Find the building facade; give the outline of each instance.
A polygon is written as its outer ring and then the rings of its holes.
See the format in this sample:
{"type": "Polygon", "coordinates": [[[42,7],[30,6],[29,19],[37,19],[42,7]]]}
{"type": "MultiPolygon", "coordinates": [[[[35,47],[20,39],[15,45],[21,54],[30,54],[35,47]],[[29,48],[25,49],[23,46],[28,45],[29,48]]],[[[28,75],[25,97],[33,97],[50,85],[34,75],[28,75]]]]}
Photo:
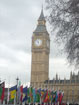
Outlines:
{"type": "Polygon", "coordinates": [[[59,78],[56,76],[57,77],[52,80],[46,80],[44,83],[44,87],[46,88],[47,86],[48,89],[52,89],[53,87],[53,90],[60,90],[64,92],[64,94],[63,101],[66,102],[73,103],[77,103],[75,102],[79,103],[79,71],[77,75],[76,76],[74,72],[73,75],[71,71],[70,78],[70,79],[63,78],[65,79],[61,80],[63,79],[57,79],[59,78]]]}
{"type": "Polygon", "coordinates": [[[37,83],[42,84],[40,83],[44,83],[45,80],[48,80],[49,76],[49,60],[50,46],[50,40],[49,35],[46,28],[46,23],[45,18],[43,13],[43,9],[42,8],[41,14],[38,20],[38,24],[34,32],[33,31],[32,40],[32,60],[31,75],[31,85],[33,86],[37,86],[37,83]]]}
{"type": "Polygon", "coordinates": [[[43,9],[41,12],[41,13],[40,17],[39,17],[37,26],[34,32],[33,31],[32,40],[32,57],[31,72],[31,86],[39,88],[46,88],[56,90],[60,90],[64,92],[64,94],[63,101],[66,102],[79,102],[79,72],[78,75],[75,75],[73,72],[73,75],[71,71],[70,78],[71,79],[66,80],[66,78],[62,80],[58,78],[57,74],[56,77],[56,78],[52,80],[49,80],[49,61],[50,45],[50,38],[46,28],[46,21],[43,13],[43,9]]]}

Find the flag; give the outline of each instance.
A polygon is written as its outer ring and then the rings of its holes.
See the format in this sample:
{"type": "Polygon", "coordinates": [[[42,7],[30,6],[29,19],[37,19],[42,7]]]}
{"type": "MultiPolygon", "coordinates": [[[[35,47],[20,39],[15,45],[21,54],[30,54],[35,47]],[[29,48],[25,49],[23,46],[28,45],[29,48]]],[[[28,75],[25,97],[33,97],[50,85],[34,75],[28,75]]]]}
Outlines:
{"type": "Polygon", "coordinates": [[[0,84],[0,98],[3,103],[4,98],[5,88],[5,82],[4,82],[0,84]]]}
{"type": "Polygon", "coordinates": [[[50,100],[52,104],[53,101],[53,97],[54,91],[52,90],[50,94],[50,100]]]}
{"type": "Polygon", "coordinates": [[[28,88],[30,89],[30,95],[29,93],[30,96],[30,100],[32,104],[33,100],[33,88],[32,87],[28,88]]]}
{"type": "Polygon", "coordinates": [[[27,87],[26,87],[24,88],[23,89],[23,97],[22,102],[26,101],[27,99],[27,87]]]}
{"type": "Polygon", "coordinates": [[[37,102],[36,101],[36,91],[34,87],[33,92],[33,103],[37,102]]]}
{"type": "Polygon", "coordinates": [[[36,94],[36,102],[39,103],[40,103],[40,95],[37,89],[36,94]]]}
{"type": "Polygon", "coordinates": [[[27,92],[28,100],[27,98],[28,103],[31,103],[30,92],[30,88],[27,88],[27,92]]]}
{"type": "Polygon", "coordinates": [[[32,103],[33,101],[33,88],[31,87],[30,86],[27,90],[28,102],[28,103],[32,103]]]}
{"type": "Polygon", "coordinates": [[[1,98],[3,89],[2,88],[2,84],[0,84],[0,100],[1,98]]]}
{"type": "Polygon", "coordinates": [[[23,86],[20,86],[20,91],[21,93],[20,100],[22,103],[23,93],[23,86]]]}
{"type": "Polygon", "coordinates": [[[46,96],[46,90],[42,89],[41,92],[41,102],[44,102],[44,100],[46,96]]]}
{"type": "Polygon", "coordinates": [[[50,103],[52,103],[52,94],[50,92],[50,103]]]}
{"type": "Polygon", "coordinates": [[[45,93],[44,89],[42,90],[41,91],[41,98],[45,97],[44,96],[44,92],[45,93]]]}
{"type": "Polygon", "coordinates": [[[19,81],[19,86],[21,86],[21,81],[19,81]]]}
{"type": "Polygon", "coordinates": [[[37,90],[41,97],[41,88],[40,88],[37,90]]]}
{"type": "Polygon", "coordinates": [[[58,96],[59,105],[60,104],[61,104],[63,97],[63,92],[60,92],[58,96]]]}
{"type": "Polygon", "coordinates": [[[10,88],[10,101],[13,101],[15,98],[16,97],[17,85],[16,85],[10,88]]]}
{"type": "Polygon", "coordinates": [[[57,91],[56,93],[55,102],[59,101],[58,100],[58,96],[59,92],[57,91]]]}
{"type": "Polygon", "coordinates": [[[17,90],[17,95],[18,101],[21,101],[22,102],[23,90],[23,86],[19,86],[17,90]]]}
{"type": "Polygon", "coordinates": [[[52,102],[55,102],[56,94],[56,90],[55,92],[54,90],[53,94],[52,98],[53,96],[52,102]]]}
{"type": "Polygon", "coordinates": [[[46,97],[45,95],[44,103],[46,103],[50,101],[49,93],[47,89],[46,97]]]}

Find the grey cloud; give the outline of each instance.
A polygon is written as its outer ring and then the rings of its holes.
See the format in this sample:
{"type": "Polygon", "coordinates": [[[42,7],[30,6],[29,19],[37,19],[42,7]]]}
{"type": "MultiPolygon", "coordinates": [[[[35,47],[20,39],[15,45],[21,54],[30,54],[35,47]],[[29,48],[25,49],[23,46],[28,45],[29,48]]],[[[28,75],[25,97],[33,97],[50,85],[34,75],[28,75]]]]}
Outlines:
{"type": "Polygon", "coordinates": [[[10,61],[11,62],[16,62],[18,60],[16,56],[15,55],[14,51],[11,49],[10,49],[4,45],[2,44],[0,44],[0,58],[2,58],[10,61]]]}
{"type": "MultiPolygon", "coordinates": [[[[8,0],[0,0],[0,59],[3,59],[7,63],[6,65],[8,66],[0,66],[0,77],[5,78],[6,78],[7,83],[10,75],[11,77],[11,81],[13,82],[15,77],[16,79],[17,75],[19,75],[23,82],[23,83],[26,82],[30,81],[31,62],[31,40],[32,34],[36,27],[38,18],[40,14],[42,5],[42,0],[8,0]]],[[[51,45],[50,58],[55,58],[60,57],[58,50],[58,46],[55,44],[54,44],[53,40],[51,42],[51,45]]],[[[3,65],[5,65],[5,62],[3,62],[3,65]]],[[[53,39],[53,36],[52,36],[51,40],[52,39],[53,39]]]]}
{"type": "MultiPolygon", "coordinates": [[[[2,21],[1,22],[2,26],[0,28],[7,29],[9,28],[10,29],[14,28],[15,30],[18,26],[18,25],[22,19],[26,22],[27,21],[29,21],[29,24],[31,20],[32,22],[32,18],[35,17],[36,17],[34,13],[32,12],[35,4],[33,4],[37,1],[35,0],[33,2],[30,0],[28,2],[25,0],[12,0],[14,1],[10,0],[5,1],[7,0],[3,0],[2,3],[0,3],[1,4],[0,9],[0,10],[2,14],[0,14],[0,17],[3,17],[1,19],[2,21]]],[[[39,8],[38,6],[36,9],[39,8]]]]}
{"type": "Polygon", "coordinates": [[[9,76],[12,78],[11,81],[12,82],[15,80],[13,79],[17,77],[17,75],[21,76],[22,82],[28,82],[30,79],[31,61],[31,43],[31,39],[32,33],[36,26],[37,18],[35,17],[39,16],[40,11],[40,7],[42,0],[39,1],[35,0],[31,1],[33,0],[26,1],[28,0],[1,0],[0,3],[0,59],[3,60],[2,65],[1,67],[0,65],[0,77],[2,78],[6,78],[6,82],[8,82],[9,76]]]}

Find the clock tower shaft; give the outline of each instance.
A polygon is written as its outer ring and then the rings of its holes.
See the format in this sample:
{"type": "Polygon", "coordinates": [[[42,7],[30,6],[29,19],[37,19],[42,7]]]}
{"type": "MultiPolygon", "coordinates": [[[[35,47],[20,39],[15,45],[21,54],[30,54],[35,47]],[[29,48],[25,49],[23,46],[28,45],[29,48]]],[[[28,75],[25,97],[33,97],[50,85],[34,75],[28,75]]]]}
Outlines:
{"type": "Polygon", "coordinates": [[[46,24],[45,26],[46,22],[45,19],[43,12],[43,11],[42,9],[41,14],[38,20],[38,24],[36,29],[33,33],[32,38],[32,58],[31,73],[31,85],[35,87],[38,85],[36,84],[41,84],[45,82],[45,80],[48,80],[49,78],[49,60],[50,46],[50,38],[46,28],[46,24]]]}

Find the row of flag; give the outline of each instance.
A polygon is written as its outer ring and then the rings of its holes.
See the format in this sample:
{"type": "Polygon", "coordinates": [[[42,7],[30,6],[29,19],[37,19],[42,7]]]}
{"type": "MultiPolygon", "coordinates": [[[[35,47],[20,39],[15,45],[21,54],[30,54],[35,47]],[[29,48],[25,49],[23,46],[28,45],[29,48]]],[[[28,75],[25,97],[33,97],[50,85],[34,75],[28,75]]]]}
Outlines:
{"type": "MultiPolygon", "coordinates": [[[[42,88],[38,89],[30,87],[29,88],[27,87],[22,88],[24,87],[22,86],[18,86],[17,88],[17,85],[14,86],[8,89],[8,102],[14,102],[14,100],[19,103],[25,102],[30,103],[55,103],[57,102],[61,103],[63,98],[63,92],[59,91],[55,91],[46,89],[40,89],[42,88]]],[[[0,84],[0,100],[3,101],[4,99],[5,87],[5,83],[4,82],[0,84]]]]}

